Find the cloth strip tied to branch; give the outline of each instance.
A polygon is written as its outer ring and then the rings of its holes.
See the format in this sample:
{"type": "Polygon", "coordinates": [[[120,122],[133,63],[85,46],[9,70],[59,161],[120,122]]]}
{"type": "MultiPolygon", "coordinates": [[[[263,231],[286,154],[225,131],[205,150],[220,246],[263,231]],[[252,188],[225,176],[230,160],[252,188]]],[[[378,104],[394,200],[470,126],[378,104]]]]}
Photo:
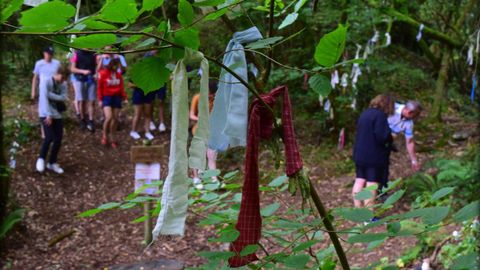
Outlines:
{"type": "Polygon", "coordinates": [[[184,58],[178,62],[173,73],[172,94],[172,124],[170,152],[168,170],[168,174],[163,187],[161,203],[161,210],[155,227],[153,231],[153,239],[155,239],[160,235],[174,235],[183,236],[188,203],[188,188],[190,184],[188,177],[188,167],[197,169],[204,170],[206,166],[206,153],[207,141],[209,134],[208,124],[209,120],[208,107],[208,89],[209,67],[208,61],[204,57],[202,53],[186,48],[184,58]],[[198,124],[196,132],[189,149],[190,158],[188,160],[187,150],[188,128],[189,119],[188,115],[189,111],[188,100],[188,81],[186,67],[186,63],[199,62],[202,70],[202,75],[200,81],[200,96],[199,105],[198,124]]]}
{"type": "MultiPolygon", "coordinates": [[[[233,75],[222,69],[220,76],[219,84],[210,118],[210,130],[211,134],[208,143],[210,149],[221,151],[225,151],[229,147],[242,146],[246,146],[246,138],[248,102],[248,93],[247,88],[236,79],[233,75]]],[[[235,32],[232,39],[227,45],[226,52],[223,58],[223,64],[231,69],[243,79],[248,81],[248,72],[245,54],[243,44],[262,39],[262,35],[255,26],[244,31],[235,32]]]]}
{"type": "MultiPolygon", "coordinates": [[[[260,139],[268,139],[272,137],[274,119],[270,112],[263,106],[257,98],[252,103],[249,112],[248,138],[245,161],[245,179],[242,191],[242,198],[239,216],[236,228],[240,233],[239,237],[231,244],[230,249],[237,254],[228,260],[231,267],[240,267],[258,259],[255,253],[243,257],[239,255],[243,248],[248,245],[257,244],[261,235],[261,220],[259,200],[259,181],[258,158],[259,145],[260,139]]],[[[272,108],[278,98],[283,98],[282,122],[283,126],[283,142],[285,147],[286,171],[286,175],[291,177],[297,174],[302,168],[303,164],[299,153],[293,126],[291,105],[288,93],[288,88],[285,86],[281,86],[274,89],[268,94],[262,96],[262,99],[272,108]]]]}

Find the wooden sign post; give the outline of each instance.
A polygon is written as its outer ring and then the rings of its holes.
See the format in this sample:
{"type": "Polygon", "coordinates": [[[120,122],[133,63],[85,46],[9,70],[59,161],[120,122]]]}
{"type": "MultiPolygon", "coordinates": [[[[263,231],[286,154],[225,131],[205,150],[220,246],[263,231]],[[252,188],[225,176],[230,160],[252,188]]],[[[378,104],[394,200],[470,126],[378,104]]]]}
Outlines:
{"type": "MultiPolygon", "coordinates": [[[[158,194],[159,185],[155,185],[151,187],[145,188],[145,185],[153,184],[153,182],[160,180],[161,170],[160,162],[162,158],[163,146],[131,146],[131,160],[135,165],[135,192],[139,191],[139,193],[150,196],[154,196],[158,194]]],[[[152,239],[152,229],[151,212],[152,206],[150,201],[144,202],[144,214],[146,218],[144,222],[144,244],[147,245],[151,243],[152,239]]]]}

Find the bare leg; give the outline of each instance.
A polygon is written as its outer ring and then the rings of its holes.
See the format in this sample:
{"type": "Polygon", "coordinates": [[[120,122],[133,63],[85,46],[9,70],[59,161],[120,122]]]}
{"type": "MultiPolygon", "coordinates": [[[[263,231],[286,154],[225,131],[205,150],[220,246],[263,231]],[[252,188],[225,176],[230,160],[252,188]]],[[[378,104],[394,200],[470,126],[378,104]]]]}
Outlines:
{"type": "Polygon", "coordinates": [[[95,101],[87,101],[88,113],[89,120],[93,121],[94,117],[94,109],[95,101]]]}
{"type": "Polygon", "coordinates": [[[102,108],[105,116],[105,120],[103,124],[103,133],[102,135],[103,137],[108,139],[109,137],[109,128],[111,124],[113,116],[113,112],[112,107],[108,106],[106,106],[102,108]]]}
{"type": "Polygon", "coordinates": [[[145,104],[143,105],[144,123],[144,129],[145,133],[149,132],[149,127],[150,123],[152,120],[152,104],[145,104]]]}
{"type": "Polygon", "coordinates": [[[140,119],[142,110],[142,105],[134,105],[134,115],[132,119],[132,126],[131,130],[133,131],[137,131],[138,123],[140,119]]]}
{"type": "MultiPolygon", "coordinates": [[[[372,197],[366,200],[365,201],[365,206],[368,207],[372,206],[374,205],[377,194],[377,188],[375,188],[370,192],[372,193],[372,197]]],[[[374,185],[378,187],[378,184],[375,182],[368,182],[367,181],[366,186],[369,187],[374,185]]]]}
{"type": "Polygon", "coordinates": [[[216,163],[217,156],[217,152],[215,150],[208,148],[207,147],[207,152],[208,168],[211,170],[213,170],[217,168],[216,163]]]}
{"type": "Polygon", "coordinates": [[[160,123],[164,123],[164,102],[161,100],[159,100],[159,107],[158,105],[159,111],[159,119],[160,123]]]}
{"type": "Polygon", "coordinates": [[[112,119],[110,123],[110,136],[111,142],[116,142],[115,137],[116,139],[115,133],[116,135],[117,128],[118,118],[120,110],[121,109],[115,108],[113,108],[112,111],[112,119]]]}
{"type": "Polygon", "coordinates": [[[353,198],[354,206],[358,208],[362,207],[362,201],[355,199],[355,196],[364,188],[366,183],[366,179],[360,178],[356,178],[355,181],[354,185],[352,189],[352,194],[353,198]]]}

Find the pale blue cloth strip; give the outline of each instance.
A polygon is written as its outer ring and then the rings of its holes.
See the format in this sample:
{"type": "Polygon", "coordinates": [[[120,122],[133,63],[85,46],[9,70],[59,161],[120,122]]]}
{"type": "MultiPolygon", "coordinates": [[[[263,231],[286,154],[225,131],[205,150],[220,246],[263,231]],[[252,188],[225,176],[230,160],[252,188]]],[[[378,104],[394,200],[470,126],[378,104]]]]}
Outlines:
{"type": "Polygon", "coordinates": [[[188,190],[190,182],[188,178],[188,167],[205,170],[206,164],[206,152],[208,133],[209,114],[208,113],[208,89],[209,67],[208,62],[201,53],[186,48],[184,58],[178,62],[173,73],[172,94],[172,123],[170,152],[168,170],[168,174],[163,187],[161,203],[161,210],[157,219],[156,225],[153,231],[153,239],[157,239],[158,235],[176,235],[183,236],[187,212],[188,200],[188,190]],[[200,83],[199,117],[197,131],[189,149],[190,159],[188,159],[187,152],[188,128],[188,115],[189,111],[188,100],[188,80],[185,64],[193,61],[200,62],[203,72],[200,83]]]}
{"type": "MultiPolygon", "coordinates": [[[[247,88],[228,72],[222,69],[212,112],[210,118],[210,137],[208,143],[210,149],[220,151],[224,151],[230,147],[242,146],[246,146],[246,136],[248,116],[248,93],[247,88]]],[[[248,73],[247,66],[243,44],[253,42],[263,38],[256,26],[246,30],[234,33],[232,40],[228,43],[223,60],[223,64],[231,69],[243,79],[248,81],[248,73]]]]}

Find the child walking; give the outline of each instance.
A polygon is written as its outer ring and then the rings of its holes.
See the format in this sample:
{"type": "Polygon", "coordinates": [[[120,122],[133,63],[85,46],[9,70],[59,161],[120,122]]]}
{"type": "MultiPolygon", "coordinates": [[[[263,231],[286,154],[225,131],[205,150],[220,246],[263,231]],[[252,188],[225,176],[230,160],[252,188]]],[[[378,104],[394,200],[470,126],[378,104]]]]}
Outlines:
{"type": "Polygon", "coordinates": [[[123,101],[127,102],[127,96],[124,89],[124,84],[122,75],[119,69],[120,63],[119,59],[113,59],[108,63],[107,68],[103,69],[99,72],[97,96],[98,95],[99,104],[103,109],[105,120],[103,124],[103,130],[101,142],[102,145],[106,145],[110,144],[112,148],[117,148],[118,144],[115,138],[115,134],[116,132],[118,115],[123,101]]]}
{"type": "Polygon", "coordinates": [[[68,90],[66,80],[68,77],[68,70],[64,67],[60,67],[53,77],[46,77],[40,80],[39,89],[39,103],[38,110],[40,119],[45,135],[41,147],[39,156],[36,163],[36,170],[41,173],[45,171],[45,167],[48,169],[53,171],[58,174],[64,173],[64,171],[57,162],[57,157],[61,146],[63,135],[63,123],[61,113],[66,110],[65,102],[67,99],[67,92],[68,90]],[[49,163],[45,166],[45,160],[50,149],[49,163]],[[51,143],[52,145],[50,150],[51,143]]]}

